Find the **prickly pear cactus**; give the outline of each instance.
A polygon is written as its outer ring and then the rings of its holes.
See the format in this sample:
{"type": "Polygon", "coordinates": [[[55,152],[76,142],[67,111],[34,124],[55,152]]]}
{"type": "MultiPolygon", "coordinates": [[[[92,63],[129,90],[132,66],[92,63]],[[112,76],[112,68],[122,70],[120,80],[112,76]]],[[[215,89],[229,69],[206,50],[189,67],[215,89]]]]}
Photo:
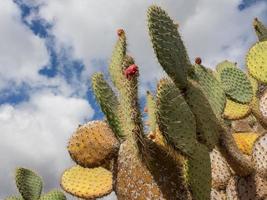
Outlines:
{"type": "Polygon", "coordinates": [[[176,25],[166,11],[157,6],[150,6],[147,13],[148,29],[154,51],[160,64],[168,76],[161,79],[158,84],[156,94],[147,93],[147,105],[145,110],[148,114],[147,130],[145,129],[139,103],[138,92],[139,67],[135,62],[133,58],[127,54],[126,32],[120,28],[117,32],[118,38],[113,51],[108,71],[114,86],[109,85],[102,73],[97,73],[92,76],[92,87],[97,101],[106,117],[104,121],[93,121],[79,127],[71,137],[68,148],[71,157],[78,165],[66,170],[63,174],[61,180],[61,186],[67,192],[77,197],[88,199],[103,197],[114,190],[119,200],[134,200],[149,199],[172,200],[226,200],[226,198],[240,200],[248,198],[256,199],[264,197],[266,185],[266,170],[267,162],[265,154],[267,149],[266,136],[256,132],[248,133],[235,130],[242,130],[237,127],[236,122],[245,118],[255,119],[253,123],[249,120],[245,121],[247,127],[252,129],[257,124],[267,124],[260,109],[261,87],[267,76],[265,72],[267,68],[265,60],[266,47],[265,43],[266,27],[256,19],[253,26],[261,42],[252,47],[247,56],[248,74],[238,68],[237,64],[227,61],[219,63],[215,71],[205,68],[201,63],[201,58],[197,57],[192,65],[176,25]],[[250,195],[239,194],[243,187],[250,195]],[[256,184],[256,191],[251,187],[256,184]]]}

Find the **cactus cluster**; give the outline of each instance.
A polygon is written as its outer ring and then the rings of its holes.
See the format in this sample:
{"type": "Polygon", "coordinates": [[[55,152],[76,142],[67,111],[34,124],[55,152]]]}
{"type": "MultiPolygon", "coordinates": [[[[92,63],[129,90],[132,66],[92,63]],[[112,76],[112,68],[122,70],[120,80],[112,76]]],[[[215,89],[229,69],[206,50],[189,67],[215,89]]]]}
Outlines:
{"type": "Polygon", "coordinates": [[[42,178],[40,177],[34,172],[28,169],[24,168],[17,168],[16,171],[15,175],[16,185],[18,190],[20,194],[19,196],[11,196],[4,199],[7,200],[67,200],[63,192],[54,189],[49,192],[45,194],[42,194],[43,184],[42,178]]]}
{"type": "Polygon", "coordinates": [[[259,40],[249,51],[246,58],[248,74],[238,68],[237,64],[226,60],[218,64],[215,71],[202,66],[200,57],[195,59],[195,63],[191,63],[184,44],[178,31],[178,27],[163,9],[157,6],[151,6],[148,10],[148,29],[154,51],[159,62],[167,75],[158,82],[156,94],[152,92],[147,92],[147,106],[145,111],[148,115],[148,123],[144,123],[138,100],[138,86],[139,68],[132,57],[127,54],[126,33],[121,29],[117,31],[118,39],[112,55],[109,67],[109,72],[113,86],[106,81],[102,73],[95,73],[92,78],[92,86],[96,99],[106,117],[103,121],[93,121],[79,127],[69,141],[68,150],[71,157],[78,165],[66,170],[62,175],[61,186],[67,192],[79,198],[90,199],[105,196],[114,190],[119,200],[165,199],[170,200],[186,200],[263,199],[267,197],[267,136],[265,132],[267,112],[265,86],[267,82],[267,28],[256,18],[254,22],[254,27],[259,40]],[[147,130],[143,124],[149,125],[147,130]]]}

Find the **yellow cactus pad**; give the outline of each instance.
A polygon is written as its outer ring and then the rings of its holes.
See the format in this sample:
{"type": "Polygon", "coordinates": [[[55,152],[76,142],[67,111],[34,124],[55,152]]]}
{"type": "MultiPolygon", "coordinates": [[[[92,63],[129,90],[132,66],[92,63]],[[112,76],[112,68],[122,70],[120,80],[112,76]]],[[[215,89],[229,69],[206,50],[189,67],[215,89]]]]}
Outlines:
{"type": "Polygon", "coordinates": [[[251,75],[258,80],[262,82],[267,83],[267,41],[262,41],[264,42],[259,42],[254,45],[249,51],[247,55],[246,59],[248,70],[251,75]]]}
{"type": "Polygon", "coordinates": [[[66,170],[63,174],[61,180],[61,187],[67,192],[77,197],[87,199],[96,198],[104,196],[108,194],[112,191],[112,173],[104,168],[100,167],[96,168],[84,168],[80,166],[75,166],[71,168],[66,170]]]}
{"type": "Polygon", "coordinates": [[[223,115],[225,119],[235,120],[243,118],[247,116],[250,112],[250,106],[246,104],[241,104],[228,99],[227,98],[223,115]]]}
{"type": "Polygon", "coordinates": [[[93,121],[79,127],[78,128],[71,138],[68,145],[68,150],[73,160],[78,164],[84,167],[94,167],[102,165],[106,161],[110,159],[117,151],[119,146],[119,143],[111,129],[108,124],[102,121],[93,121]]]}
{"type": "Polygon", "coordinates": [[[260,135],[260,134],[252,132],[249,132],[245,133],[234,133],[233,136],[238,147],[244,154],[251,155],[252,153],[253,145],[256,140],[260,135]]]}

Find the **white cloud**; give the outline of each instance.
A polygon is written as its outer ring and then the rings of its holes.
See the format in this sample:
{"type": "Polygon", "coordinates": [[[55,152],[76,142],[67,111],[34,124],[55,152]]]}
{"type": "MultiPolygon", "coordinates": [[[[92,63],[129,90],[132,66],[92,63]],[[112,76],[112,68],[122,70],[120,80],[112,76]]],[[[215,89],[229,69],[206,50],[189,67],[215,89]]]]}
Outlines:
{"type": "Polygon", "coordinates": [[[0,70],[0,90],[9,85],[10,80],[16,84],[19,84],[24,81],[30,82],[40,79],[38,72],[43,66],[49,62],[49,57],[43,40],[34,35],[27,27],[22,24],[20,16],[20,10],[13,1],[9,0],[1,0],[0,3],[0,70]]]}
{"type": "Polygon", "coordinates": [[[1,134],[0,159],[2,163],[0,167],[1,187],[1,192],[0,196],[14,193],[15,189],[15,185],[12,174],[14,170],[17,166],[22,166],[30,168],[37,171],[40,175],[44,177],[44,181],[47,187],[59,187],[59,179],[60,175],[66,167],[74,164],[69,157],[66,147],[69,137],[78,125],[86,119],[88,120],[92,118],[94,112],[86,100],[75,98],[69,98],[53,94],[44,90],[43,92],[33,94],[29,102],[22,103],[16,106],[4,105],[0,105],[0,118],[1,134]]]}

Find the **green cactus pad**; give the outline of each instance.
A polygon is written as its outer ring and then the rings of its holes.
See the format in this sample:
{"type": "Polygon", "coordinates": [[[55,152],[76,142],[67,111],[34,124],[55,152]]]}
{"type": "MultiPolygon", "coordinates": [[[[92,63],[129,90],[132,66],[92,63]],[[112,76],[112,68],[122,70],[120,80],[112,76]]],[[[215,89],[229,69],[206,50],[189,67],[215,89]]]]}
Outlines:
{"type": "Polygon", "coordinates": [[[123,137],[123,131],[122,131],[118,115],[118,100],[112,89],[109,85],[105,80],[102,73],[95,73],[92,78],[92,86],[96,99],[100,105],[101,109],[107,118],[109,124],[112,130],[116,136],[120,138],[123,137]]]}
{"type": "Polygon", "coordinates": [[[213,111],[218,118],[220,118],[225,106],[225,103],[226,99],[225,94],[220,84],[216,78],[214,76],[211,70],[205,68],[205,67],[195,64],[193,70],[194,68],[194,76],[193,78],[200,84],[202,88],[204,93],[209,101],[211,107],[213,111]]]}
{"type": "Polygon", "coordinates": [[[224,68],[219,68],[218,72],[217,70],[219,81],[220,81],[225,92],[228,97],[240,103],[248,103],[252,100],[253,94],[252,86],[247,76],[242,70],[237,68],[236,66],[230,67],[229,66],[224,68]]]}
{"type": "Polygon", "coordinates": [[[187,92],[186,93],[185,98],[187,102],[195,116],[197,124],[197,131],[200,141],[206,144],[211,151],[217,143],[218,142],[219,132],[219,126],[218,122],[219,122],[210,105],[208,100],[205,95],[204,92],[201,87],[198,83],[192,80],[190,80],[188,86],[187,92]]]}
{"type": "Polygon", "coordinates": [[[190,156],[193,152],[196,144],[196,131],[195,118],[186,102],[178,88],[175,85],[170,79],[163,79],[158,83],[157,94],[157,119],[159,128],[166,140],[182,152],[190,156]]]}
{"type": "Polygon", "coordinates": [[[256,79],[264,83],[267,83],[267,41],[262,41],[264,42],[259,42],[252,46],[249,51],[246,58],[247,67],[250,74],[256,79]]]}
{"type": "Polygon", "coordinates": [[[67,200],[67,199],[63,192],[57,190],[53,190],[46,194],[41,196],[40,200],[67,200]]]}
{"type": "Polygon", "coordinates": [[[247,74],[248,78],[250,81],[252,88],[254,97],[256,94],[257,94],[259,85],[257,80],[251,76],[252,75],[247,74]]]}
{"type": "Polygon", "coordinates": [[[156,117],[156,103],[154,99],[154,96],[149,92],[147,92],[147,106],[148,118],[149,128],[150,126],[150,131],[156,131],[157,126],[156,117]]]}
{"type": "Polygon", "coordinates": [[[114,48],[109,66],[109,71],[112,81],[116,87],[118,87],[121,81],[121,79],[123,75],[122,63],[125,55],[126,53],[126,45],[127,47],[126,41],[126,37],[124,32],[119,38],[114,48]]]}
{"type": "Polygon", "coordinates": [[[9,197],[8,197],[3,200],[25,200],[21,197],[13,196],[9,197]]]}
{"type": "Polygon", "coordinates": [[[210,159],[209,152],[206,146],[202,144],[198,143],[197,143],[194,154],[188,160],[188,181],[190,189],[192,193],[193,199],[202,200],[206,200],[210,199],[211,187],[211,164],[210,159]]]}
{"type": "Polygon", "coordinates": [[[16,169],[16,177],[15,175],[16,183],[17,187],[20,193],[24,200],[37,200],[41,197],[40,196],[42,189],[43,184],[42,180],[37,174],[32,171],[28,169],[23,168],[20,168],[16,169]]]}
{"type": "Polygon", "coordinates": [[[258,37],[259,41],[263,41],[267,40],[267,29],[266,25],[265,27],[263,23],[256,18],[255,18],[253,23],[254,29],[256,33],[256,34],[258,37]]]}
{"type": "Polygon", "coordinates": [[[181,89],[186,88],[187,82],[187,71],[191,66],[185,47],[177,29],[177,26],[168,15],[164,10],[157,6],[151,6],[148,10],[148,27],[150,36],[153,46],[154,50],[159,62],[163,68],[167,73],[174,81],[177,86],[181,89]]]}

